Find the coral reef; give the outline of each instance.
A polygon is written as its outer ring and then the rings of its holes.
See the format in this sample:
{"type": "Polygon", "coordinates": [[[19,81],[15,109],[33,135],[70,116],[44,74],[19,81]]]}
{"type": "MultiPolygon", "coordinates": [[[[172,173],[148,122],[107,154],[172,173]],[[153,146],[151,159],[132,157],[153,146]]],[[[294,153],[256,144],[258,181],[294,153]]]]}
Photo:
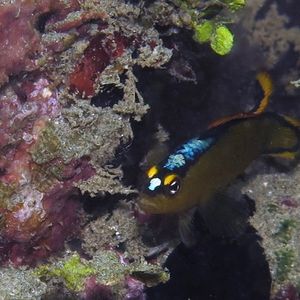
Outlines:
{"type": "MultiPolygon", "coordinates": [[[[53,254],[63,250],[67,242],[80,236],[82,227],[91,220],[83,210],[82,194],[100,197],[110,194],[127,195],[137,191],[122,184],[123,173],[117,161],[117,154],[133,140],[132,121],[140,121],[149,108],[136,86],[138,80],[134,74],[133,68],[159,68],[169,61],[172,55],[172,49],[165,47],[153,25],[159,21],[148,10],[118,0],[110,1],[16,1],[0,1],[1,30],[0,63],[0,133],[0,211],[1,223],[0,256],[2,285],[1,290],[6,299],[40,299],[44,294],[55,295],[57,284],[53,281],[54,288],[49,290],[36,276],[61,278],[65,295],[82,293],[84,298],[91,299],[99,293],[109,299],[113,297],[109,283],[112,278],[103,279],[100,275],[112,271],[121,278],[123,283],[118,287],[128,299],[143,297],[144,282],[148,280],[147,285],[167,280],[167,275],[160,276],[161,269],[143,262],[143,268],[123,267],[125,259],[120,260],[115,251],[111,260],[105,258],[110,252],[93,252],[87,249],[85,253],[92,253],[92,261],[88,262],[76,255],[57,265],[49,266],[43,265],[34,273],[28,270],[11,268],[26,265],[32,267],[42,262],[53,254]],[[111,89],[113,94],[120,95],[110,102],[106,89],[111,89]],[[12,278],[11,285],[4,291],[8,276],[12,278]]],[[[135,247],[135,265],[141,258],[141,250],[147,247],[140,241],[138,247],[133,241],[137,234],[137,227],[132,218],[133,232],[126,240],[135,247]]],[[[110,239],[110,244],[99,243],[98,248],[117,247],[110,239]]],[[[104,220],[109,212],[104,212],[104,220]]],[[[130,211],[132,206],[126,207],[130,211]]]]}
{"type": "MultiPolygon", "coordinates": [[[[299,168],[287,174],[260,174],[268,168],[264,166],[242,190],[257,202],[256,213],[250,221],[261,236],[266,258],[259,244],[260,239],[252,227],[237,241],[220,240],[211,236],[201,223],[198,228],[199,240],[196,248],[188,249],[178,244],[177,217],[146,216],[135,207],[140,165],[146,165],[183,139],[195,135],[215,117],[252,107],[256,100],[254,84],[250,83],[259,67],[275,68],[290,51],[299,52],[299,30],[281,9],[279,3],[257,1],[247,4],[241,0],[207,1],[190,0],[156,1],[96,0],[81,1],[69,0],[43,1],[0,0],[0,266],[0,298],[12,300],[51,299],[151,299],[158,298],[185,299],[188,294],[194,299],[213,295],[220,300],[225,292],[233,299],[267,299],[270,283],[267,258],[273,279],[272,294],[274,299],[297,298],[299,278],[299,242],[297,235],[299,224],[298,194],[299,168]],[[240,18],[239,26],[231,25],[236,19],[240,18]],[[261,48],[259,55],[250,52],[261,48]],[[186,277],[180,277],[182,269],[186,277]],[[160,145],[167,140],[166,147],[160,145]],[[249,273],[242,272],[249,267],[249,273]]],[[[297,96],[299,56],[277,78],[288,95],[297,96]]]]}
{"type": "Polygon", "coordinates": [[[113,159],[117,149],[132,140],[131,118],[138,120],[146,113],[147,108],[136,88],[132,67],[136,65],[158,67],[162,65],[170,59],[172,52],[163,46],[155,29],[147,30],[132,20],[139,18],[141,12],[137,7],[118,1],[89,2],[82,4],[75,2],[43,1],[38,4],[34,1],[9,3],[3,2],[0,9],[2,15],[1,26],[11,28],[11,31],[2,31],[1,62],[1,208],[1,264],[11,262],[15,265],[32,264],[63,248],[65,240],[78,233],[81,219],[78,188],[91,194],[108,193],[129,193],[130,189],[125,190],[120,182],[122,172],[105,166],[113,159]],[[105,107],[96,99],[101,93],[101,89],[109,84],[123,91],[123,97],[112,107],[105,107]],[[134,51],[140,54],[135,58],[131,58],[134,51]],[[121,82],[120,75],[125,76],[125,81],[121,82]],[[9,82],[9,76],[14,76],[9,82]]]}

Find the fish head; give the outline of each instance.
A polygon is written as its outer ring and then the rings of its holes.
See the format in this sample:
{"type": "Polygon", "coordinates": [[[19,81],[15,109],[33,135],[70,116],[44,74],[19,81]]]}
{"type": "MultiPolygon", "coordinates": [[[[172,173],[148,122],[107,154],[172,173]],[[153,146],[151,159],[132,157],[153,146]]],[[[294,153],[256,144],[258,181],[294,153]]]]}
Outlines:
{"type": "Polygon", "coordinates": [[[182,183],[183,183],[182,179],[178,174],[174,173],[165,172],[165,170],[160,170],[159,166],[153,166],[146,172],[146,176],[142,190],[141,196],[139,202],[139,206],[144,212],[154,214],[161,214],[178,213],[187,209],[187,204],[183,196],[182,191],[183,188],[182,183]]]}

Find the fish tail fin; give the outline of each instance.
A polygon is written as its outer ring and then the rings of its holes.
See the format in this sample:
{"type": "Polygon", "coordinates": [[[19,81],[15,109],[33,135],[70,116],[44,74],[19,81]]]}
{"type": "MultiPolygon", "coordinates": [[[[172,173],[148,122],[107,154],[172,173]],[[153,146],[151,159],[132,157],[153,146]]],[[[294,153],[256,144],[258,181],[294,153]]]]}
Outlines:
{"type": "Polygon", "coordinates": [[[300,121],[289,117],[283,116],[282,119],[281,126],[276,127],[273,134],[269,144],[268,155],[288,159],[294,159],[300,156],[300,121]]]}
{"type": "Polygon", "coordinates": [[[254,108],[253,113],[256,114],[260,114],[264,112],[269,104],[270,100],[270,97],[273,91],[273,85],[272,80],[270,76],[267,72],[259,72],[256,77],[261,87],[264,94],[263,98],[261,100],[256,108],[254,108]]]}
{"type": "Polygon", "coordinates": [[[285,120],[294,126],[300,129],[300,119],[298,119],[291,117],[287,116],[283,116],[285,120]]]}

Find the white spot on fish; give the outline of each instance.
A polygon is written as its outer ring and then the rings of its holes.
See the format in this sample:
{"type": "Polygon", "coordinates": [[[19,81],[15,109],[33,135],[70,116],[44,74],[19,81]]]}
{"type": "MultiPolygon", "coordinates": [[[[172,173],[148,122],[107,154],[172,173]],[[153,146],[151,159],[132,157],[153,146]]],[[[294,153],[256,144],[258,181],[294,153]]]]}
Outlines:
{"type": "Polygon", "coordinates": [[[153,191],[161,185],[161,179],[160,179],[156,177],[157,178],[152,178],[150,181],[150,183],[148,187],[149,190],[153,191]]]}

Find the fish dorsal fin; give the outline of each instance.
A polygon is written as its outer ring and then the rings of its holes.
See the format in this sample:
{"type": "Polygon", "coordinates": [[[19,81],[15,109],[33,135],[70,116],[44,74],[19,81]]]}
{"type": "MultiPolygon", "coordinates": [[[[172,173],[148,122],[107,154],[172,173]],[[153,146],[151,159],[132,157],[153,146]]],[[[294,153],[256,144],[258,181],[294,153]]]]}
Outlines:
{"type": "Polygon", "coordinates": [[[254,112],[240,112],[242,113],[235,114],[220,118],[221,119],[214,120],[210,125],[209,123],[208,129],[214,128],[224,124],[232,120],[239,119],[248,118],[246,117],[256,116],[252,113],[254,112]]]}
{"type": "Polygon", "coordinates": [[[269,103],[271,94],[273,90],[273,86],[272,81],[270,75],[266,72],[260,72],[256,77],[263,91],[264,95],[264,96],[260,102],[259,102],[258,106],[249,112],[242,112],[221,118],[214,121],[210,124],[208,128],[213,128],[226,123],[232,120],[239,119],[247,118],[250,117],[254,117],[259,114],[263,113],[266,109],[269,103]]]}
{"type": "Polygon", "coordinates": [[[264,95],[264,96],[257,106],[253,111],[254,114],[260,114],[264,112],[269,104],[271,95],[273,90],[273,84],[270,75],[266,72],[260,72],[256,77],[263,91],[264,95]]]}

